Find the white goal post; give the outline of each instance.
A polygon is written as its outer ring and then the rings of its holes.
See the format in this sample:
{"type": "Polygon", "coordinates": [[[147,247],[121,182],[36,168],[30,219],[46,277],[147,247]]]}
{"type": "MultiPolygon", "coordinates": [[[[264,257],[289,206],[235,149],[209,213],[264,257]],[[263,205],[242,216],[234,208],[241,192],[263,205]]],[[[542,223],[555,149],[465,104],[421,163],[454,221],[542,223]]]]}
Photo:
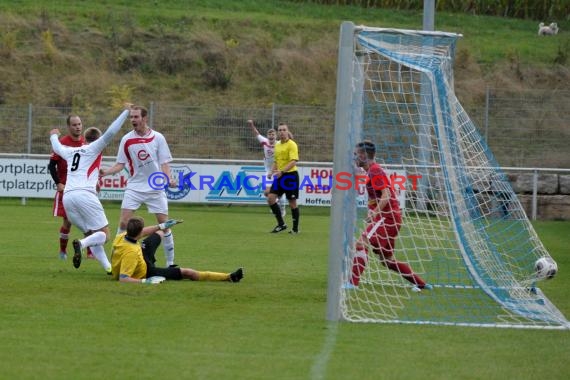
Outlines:
{"type": "Polygon", "coordinates": [[[417,287],[376,255],[369,245],[355,254],[355,244],[366,224],[367,208],[358,201],[356,187],[333,186],[330,233],[327,320],[363,322],[557,329],[569,329],[570,324],[565,317],[542,293],[534,266],[537,259],[550,256],[536,234],[504,173],[475,126],[455,96],[453,84],[453,65],[456,42],[461,36],[453,33],[418,31],[365,27],[346,22],[341,25],[338,62],[333,177],[339,173],[350,173],[357,178],[353,157],[356,144],[366,139],[376,145],[376,159],[387,173],[398,173],[417,180],[398,187],[406,193],[402,206],[403,223],[395,242],[394,258],[407,264],[431,286],[417,287]],[[366,251],[366,267],[357,286],[349,286],[355,258],[366,251]]]}

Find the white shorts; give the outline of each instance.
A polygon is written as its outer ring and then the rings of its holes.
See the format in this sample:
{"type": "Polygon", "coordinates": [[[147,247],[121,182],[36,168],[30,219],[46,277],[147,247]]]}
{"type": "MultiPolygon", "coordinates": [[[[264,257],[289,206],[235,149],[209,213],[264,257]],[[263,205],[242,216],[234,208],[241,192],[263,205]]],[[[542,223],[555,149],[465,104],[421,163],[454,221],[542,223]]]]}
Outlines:
{"type": "Polygon", "coordinates": [[[102,205],[96,194],[82,190],[75,190],[65,193],[63,198],[63,202],[67,217],[70,222],[77,227],[84,233],[91,231],[97,231],[109,225],[102,205]]]}
{"type": "Polygon", "coordinates": [[[139,192],[127,189],[124,194],[123,200],[121,205],[121,209],[136,210],[143,204],[146,204],[149,213],[156,214],[158,213],[168,215],[168,202],[165,192],[157,192],[149,193],[139,192]]]}

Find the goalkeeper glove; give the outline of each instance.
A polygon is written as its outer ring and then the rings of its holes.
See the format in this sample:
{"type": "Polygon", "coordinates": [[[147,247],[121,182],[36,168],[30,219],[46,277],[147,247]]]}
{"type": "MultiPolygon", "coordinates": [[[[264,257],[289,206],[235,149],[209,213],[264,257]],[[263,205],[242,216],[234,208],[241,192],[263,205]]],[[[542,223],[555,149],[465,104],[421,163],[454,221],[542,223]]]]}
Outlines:
{"type": "Polygon", "coordinates": [[[162,223],[158,224],[158,228],[161,230],[164,230],[169,228],[177,224],[179,224],[183,222],[183,220],[170,219],[162,223]]]}
{"type": "Polygon", "coordinates": [[[144,284],[157,284],[161,283],[166,280],[166,278],[162,276],[151,276],[153,277],[146,278],[141,281],[144,284]]]}

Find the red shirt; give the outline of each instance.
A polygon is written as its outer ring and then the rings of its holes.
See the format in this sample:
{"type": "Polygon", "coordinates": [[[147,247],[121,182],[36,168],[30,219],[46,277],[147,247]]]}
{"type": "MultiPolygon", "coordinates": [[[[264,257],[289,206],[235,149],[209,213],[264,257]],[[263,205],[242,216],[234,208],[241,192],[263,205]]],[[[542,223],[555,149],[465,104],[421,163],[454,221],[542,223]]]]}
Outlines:
{"type": "Polygon", "coordinates": [[[377,163],[372,163],[367,172],[368,180],[366,184],[366,188],[368,196],[368,205],[369,209],[375,209],[381,198],[383,189],[387,188],[390,193],[390,198],[388,202],[381,211],[379,218],[384,218],[388,221],[395,221],[401,223],[401,213],[396,192],[390,182],[388,177],[382,167],[377,163]]]}
{"type": "MultiPolygon", "coordinates": [[[[63,158],[56,154],[57,153],[52,152],[50,159],[56,161],[57,173],[60,183],[65,185],[67,177],[67,162],[63,158]]],[[[80,136],[79,141],[74,141],[71,136],[67,135],[60,138],[62,145],[73,147],[79,147],[85,144],[84,136],[80,136]]]]}

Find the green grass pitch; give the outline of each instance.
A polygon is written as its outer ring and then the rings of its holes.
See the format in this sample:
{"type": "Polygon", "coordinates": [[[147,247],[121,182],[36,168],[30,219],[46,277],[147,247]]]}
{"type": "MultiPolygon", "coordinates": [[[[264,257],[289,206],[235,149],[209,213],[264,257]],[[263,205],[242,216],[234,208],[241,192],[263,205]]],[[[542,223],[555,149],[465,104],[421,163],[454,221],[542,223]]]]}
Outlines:
{"type": "MultiPolygon", "coordinates": [[[[329,208],[302,208],[301,235],[268,234],[275,222],[267,207],[171,205],[170,216],[185,219],[184,223],[174,228],[177,264],[201,270],[230,271],[240,266],[245,267],[245,277],[242,283],[169,282],[158,285],[122,284],[110,280],[95,261],[85,259],[80,269],[73,269],[70,259],[64,263],[58,259],[58,233],[61,220],[51,216],[51,200],[29,200],[23,207],[19,199],[0,199],[2,213],[0,255],[2,262],[0,278],[0,378],[27,379],[210,379],[214,378],[261,379],[566,379],[570,370],[570,331],[505,329],[376,324],[329,323],[325,320],[329,226],[329,208]]],[[[559,265],[558,278],[541,284],[543,291],[566,316],[570,316],[570,277],[569,222],[537,222],[534,227],[559,265]]],[[[116,229],[119,212],[118,203],[104,203],[113,233],[116,229]]],[[[153,217],[143,210],[137,213],[153,224],[153,217]]],[[[163,263],[161,247],[156,256],[163,263]]],[[[71,238],[80,237],[74,227],[71,238]]],[[[105,248],[110,255],[110,243],[105,248]]]]}

